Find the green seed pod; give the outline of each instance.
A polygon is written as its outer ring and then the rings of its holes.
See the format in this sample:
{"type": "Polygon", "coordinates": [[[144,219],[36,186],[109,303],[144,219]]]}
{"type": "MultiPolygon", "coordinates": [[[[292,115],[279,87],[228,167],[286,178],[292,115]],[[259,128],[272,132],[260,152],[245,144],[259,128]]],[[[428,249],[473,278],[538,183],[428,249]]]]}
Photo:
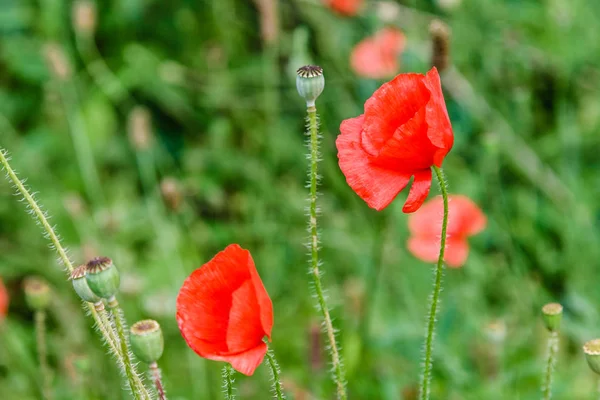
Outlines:
{"type": "Polygon", "coordinates": [[[551,332],[556,332],[559,328],[561,323],[563,308],[559,303],[549,303],[544,305],[542,309],[542,315],[543,321],[547,329],[551,332]]]}
{"type": "Polygon", "coordinates": [[[164,345],[162,332],[159,323],[150,319],[136,322],[130,329],[130,340],[131,348],[135,356],[140,360],[148,364],[155,362],[162,356],[164,345]]]}
{"type": "Polygon", "coordinates": [[[587,362],[590,367],[595,373],[600,374],[600,339],[595,339],[584,343],[583,350],[585,354],[587,362]]]}
{"type": "Polygon", "coordinates": [[[92,292],[101,298],[108,299],[114,296],[118,292],[120,281],[119,273],[109,257],[98,257],[89,261],[86,265],[86,280],[92,292]]]}
{"type": "Polygon", "coordinates": [[[315,107],[315,101],[322,92],[325,86],[325,82],[323,74],[323,70],[321,67],[313,65],[307,65],[298,69],[297,72],[296,84],[298,92],[306,101],[308,107],[315,107]]]}
{"type": "Polygon", "coordinates": [[[46,282],[40,278],[36,277],[27,277],[23,283],[23,287],[25,294],[26,304],[32,309],[38,311],[45,310],[48,306],[50,302],[51,296],[50,288],[46,282]]]}
{"type": "Polygon", "coordinates": [[[87,272],[87,265],[81,265],[73,270],[70,277],[75,291],[79,296],[84,301],[92,303],[97,303],[102,299],[93,293],[89,286],[86,278],[87,272]]]}

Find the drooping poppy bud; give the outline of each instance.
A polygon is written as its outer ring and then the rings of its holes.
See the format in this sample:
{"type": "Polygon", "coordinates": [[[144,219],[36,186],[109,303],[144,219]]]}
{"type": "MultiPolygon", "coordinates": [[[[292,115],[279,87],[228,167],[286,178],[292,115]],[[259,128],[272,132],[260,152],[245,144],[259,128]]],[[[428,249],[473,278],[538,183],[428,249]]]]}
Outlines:
{"type": "Polygon", "coordinates": [[[252,375],[265,356],[267,347],[263,340],[265,336],[270,339],[273,322],[273,313],[272,304],[259,276],[250,253],[236,244],[232,244],[190,275],[184,282],[177,299],[177,319],[180,330],[189,347],[202,357],[213,360],[229,362],[234,369],[246,375],[252,375]]]}
{"type": "Polygon", "coordinates": [[[120,279],[119,273],[117,269],[110,258],[106,257],[97,257],[87,262],[86,274],[85,276],[90,289],[96,295],[104,299],[109,299],[115,295],[119,289],[120,279]]]}

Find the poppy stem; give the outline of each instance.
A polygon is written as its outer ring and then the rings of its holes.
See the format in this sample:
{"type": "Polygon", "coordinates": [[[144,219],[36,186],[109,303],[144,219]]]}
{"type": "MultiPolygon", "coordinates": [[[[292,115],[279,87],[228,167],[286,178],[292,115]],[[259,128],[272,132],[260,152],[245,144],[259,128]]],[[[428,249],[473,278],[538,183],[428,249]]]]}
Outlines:
{"type": "Polygon", "coordinates": [[[442,286],[442,280],[444,265],[444,255],[446,244],[446,234],[448,222],[448,198],[447,183],[441,169],[434,165],[433,168],[439,183],[443,200],[444,210],[442,224],[439,256],[435,270],[434,287],[430,299],[430,310],[428,316],[425,350],[424,369],[421,379],[419,399],[424,400],[429,400],[431,377],[432,363],[432,354],[435,325],[437,318],[439,299],[442,286]]]}
{"type": "Polygon", "coordinates": [[[149,366],[151,373],[152,378],[155,384],[156,391],[158,395],[158,400],[167,400],[166,394],[164,388],[162,381],[161,372],[158,366],[157,362],[152,362],[149,366]]]}
{"type": "MultiPolygon", "coordinates": [[[[67,271],[70,275],[74,268],[67,254],[67,250],[62,245],[59,237],[48,221],[47,214],[38,203],[33,195],[24,185],[10,165],[8,154],[4,149],[0,148],[0,163],[4,169],[8,180],[12,182],[17,191],[22,197],[27,205],[29,213],[33,216],[36,221],[42,228],[45,233],[45,237],[51,242],[52,247],[58,254],[60,260],[67,271]]],[[[91,303],[86,302],[84,307],[92,316],[99,326],[104,341],[110,344],[116,342],[109,334],[107,329],[110,325],[104,324],[105,329],[101,328],[102,324],[97,323],[101,320],[99,314],[91,303]]],[[[115,351],[114,353],[117,358],[120,367],[119,359],[120,361],[119,353],[115,351]]]]}
{"type": "Polygon", "coordinates": [[[550,400],[552,397],[552,387],[553,375],[556,363],[559,344],[558,332],[552,331],[548,339],[547,346],[547,359],[545,373],[544,385],[542,389],[543,396],[543,400],[550,400]]]}
{"type": "Polygon", "coordinates": [[[225,400],[235,400],[234,389],[234,374],[235,372],[232,367],[230,363],[225,363],[222,372],[223,384],[223,388],[225,396],[225,400]]]}
{"type": "Polygon", "coordinates": [[[123,358],[121,352],[119,348],[119,342],[114,332],[114,330],[109,318],[103,302],[99,301],[98,303],[94,304],[95,312],[93,316],[97,326],[105,340],[106,344],[109,346],[111,353],[115,356],[120,367],[124,369],[123,358]]]}
{"type": "Polygon", "coordinates": [[[337,389],[337,396],[338,400],[346,400],[345,374],[335,335],[335,331],[325,297],[321,281],[320,263],[318,253],[319,236],[317,226],[317,187],[319,179],[318,173],[319,147],[318,118],[315,105],[307,107],[307,122],[309,139],[308,141],[310,164],[309,174],[310,190],[309,224],[310,238],[309,248],[311,256],[311,264],[310,273],[313,278],[313,283],[318,302],[318,306],[323,316],[325,328],[328,337],[330,354],[332,360],[334,379],[337,389]]]}
{"type": "Polygon", "coordinates": [[[46,314],[44,310],[39,310],[34,313],[37,348],[40,370],[42,377],[42,392],[44,400],[49,400],[53,398],[52,393],[50,372],[47,361],[47,350],[45,334],[46,332],[45,326],[46,314]]]}
{"type": "Polygon", "coordinates": [[[128,339],[124,332],[127,330],[124,314],[115,297],[114,296],[108,300],[108,305],[114,318],[117,334],[121,348],[120,352],[123,360],[124,372],[129,384],[133,397],[140,400],[151,399],[150,395],[142,381],[131,360],[131,356],[129,349],[128,339]]]}
{"type": "Polygon", "coordinates": [[[282,400],[286,398],[282,388],[280,377],[280,370],[279,366],[271,349],[269,347],[266,355],[266,359],[270,367],[273,381],[273,385],[272,389],[277,399],[282,400]]]}

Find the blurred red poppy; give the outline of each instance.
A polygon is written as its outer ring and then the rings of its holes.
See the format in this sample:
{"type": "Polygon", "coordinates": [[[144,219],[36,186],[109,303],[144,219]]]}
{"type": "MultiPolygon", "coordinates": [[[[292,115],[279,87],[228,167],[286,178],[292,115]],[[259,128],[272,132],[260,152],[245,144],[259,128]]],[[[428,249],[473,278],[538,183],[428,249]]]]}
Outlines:
{"type": "Polygon", "coordinates": [[[377,210],[383,210],[407,185],[413,175],[414,180],[403,209],[405,213],[415,212],[422,205],[430,190],[432,176],[431,165],[441,166],[443,161],[453,144],[453,134],[441,88],[440,78],[434,66],[426,75],[410,73],[398,75],[391,81],[384,84],[365,102],[363,114],[355,118],[344,120],[339,128],[341,132],[336,141],[338,151],[339,165],[350,187],[371,207],[377,210]]]}
{"type": "Polygon", "coordinates": [[[7,290],[3,283],[1,279],[0,280],[0,320],[1,320],[7,315],[9,302],[9,298],[7,290]]]}
{"type": "MultiPolygon", "coordinates": [[[[467,238],[480,232],[485,228],[487,221],[486,217],[478,206],[466,196],[460,195],[449,195],[449,202],[447,236],[444,259],[447,265],[454,268],[462,266],[466,261],[469,250],[467,238]]],[[[408,222],[411,235],[407,243],[409,251],[416,257],[427,262],[436,262],[439,255],[443,209],[443,198],[439,196],[424,204],[417,212],[410,216],[408,222]]]]}
{"type": "Polygon", "coordinates": [[[361,9],[365,0],[323,0],[324,3],[330,8],[340,14],[348,16],[353,16],[357,14],[361,9]]]}
{"type": "Polygon", "coordinates": [[[250,253],[236,244],[232,244],[190,275],[184,282],[177,299],[177,321],[182,335],[192,350],[202,357],[213,360],[229,362],[234,369],[246,375],[252,375],[265,356],[268,347],[262,340],[266,336],[270,339],[273,322],[272,304],[259,276],[250,253]]]}
{"type": "Polygon", "coordinates": [[[384,28],[374,35],[363,40],[355,46],[351,54],[351,66],[355,73],[360,76],[373,79],[379,79],[391,77],[398,73],[400,67],[398,59],[405,46],[405,36],[401,31],[395,28],[384,28]]]}

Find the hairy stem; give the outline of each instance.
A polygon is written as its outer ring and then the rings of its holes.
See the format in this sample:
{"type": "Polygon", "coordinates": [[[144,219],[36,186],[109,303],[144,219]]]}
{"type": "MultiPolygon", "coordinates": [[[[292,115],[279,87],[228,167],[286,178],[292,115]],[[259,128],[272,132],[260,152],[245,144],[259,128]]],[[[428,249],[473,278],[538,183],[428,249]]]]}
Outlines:
{"type": "Polygon", "coordinates": [[[547,359],[545,371],[545,375],[543,389],[542,387],[543,400],[550,400],[552,397],[552,386],[553,376],[559,345],[558,332],[553,331],[548,339],[547,346],[547,359]]]}
{"type": "Polygon", "coordinates": [[[125,334],[127,327],[123,311],[120,307],[118,302],[114,296],[113,298],[108,301],[108,305],[113,315],[118,338],[121,348],[120,352],[122,356],[125,371],[125,375],[128,381],[133,396],[136,400],[151,399],[149,394],[133,364],[130,355],[127,335],[125,334]]]}
{"type": "Polygon", "coordinates": [[[161,372],[158,366],[157,362],[152,362],[149,366],[153,380],[155,385],[156,391],[158,395],[159,400],[167,400],[166,393],[165,395],[164,387],[162,383],[161,372]]]}
{"type": "Polygon", "coordinates": [[[441,230],[440,251],[435,271],[434,286],[431,296],[431,302],[428,317],[425,346],[424,368],[421,378],[419,399],[424,400],[429,399],[432,367],[433,363],[432,358],[432,354],[434,335],[441,289],[444,264],[444,256],[446,244],[446,236],[448,221],[448,198],[447,185],[441,169],[436,166],[432,166],[438,180],[443,199],[444,210],[441,230]]]}
{"type": "Polygon", "coordinates": [[[235,400],[234,387],[234,371],[232,367],[229,363],[226,363],[222,371],[223,384],[223,388],[226,400],[235,400]]]}
{"type": "Polygon", "coordinates": [[[46,314],[44,310],[39,310],[34,313],[37,348],[40,370],[42,377],[42,391],[44,399],[49,400],[53,398],[52,394],[50,370],[48,366],[47,360],[46,331],[45,326],[46,314]]]}
{"type": "Polygon", "coordinates": [[[96,311],[93,316],[96,323],[96,325],[101,332],[111,352],[115,357],[121,368],[124,368],[124,363],[120,348],[119,347],[119,341],[115,334],[107,312],[101,300],[97,303],[93,305],[96,311]]]}
{"type": "Polygon", "coordinates": [[[280,371],[279,366],[271,349],[269,348],[266,354],[266,361],[268,362],[271,372],[273,383],[272,389],[275,396],[278,400],[282,400],[286,398],[283,391],[280,379],[280,371]]]}
{"type": "Polygon", "coordinates": [[[321,274],[319,270],[320,265],[318,251],[319,236],[317,226],[317,196],[319,149],[318,118],[315,106],[308,106],[307,111],[308,134],[309,136],[308,144],[310,152],[310,167],[309,171],[310,193],[309,221],[310,241],[309,246],[311,257],[311,265],[310,272],[312,277],[319,308],[323,316],[326,331],[329,344],[329,349],[333,367],[334,379],[337,389],[337,399],[342,400],[347,399],[345,383],[345,373],[335,336],[335,332],[329,310],[326,301],[321,281],[321,274]]]}

